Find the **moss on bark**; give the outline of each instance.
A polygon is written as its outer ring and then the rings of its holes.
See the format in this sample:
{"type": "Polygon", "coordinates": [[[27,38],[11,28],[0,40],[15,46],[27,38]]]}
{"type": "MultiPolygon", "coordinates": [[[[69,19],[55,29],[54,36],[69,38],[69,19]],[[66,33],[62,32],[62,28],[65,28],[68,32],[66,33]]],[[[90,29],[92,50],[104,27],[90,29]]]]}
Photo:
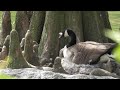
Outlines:
{"type": "Polygon", "coordinates": [[[26,68],[30,67],[25,60],[22,54],[22,52],[20,46],[18,34],[16,30],[12,30],[10,34],[10,46],[9,50],[8,59],[7,58],[8,62],[8,66],[6,67],[16,69],[22,68],[26,68]]]}
{"type": "Polygon", "coordinates": [[[33,39],[35,42],[36,40],[38,44],[39,43],[41,38],[41,36],[43,29],[45,18],[45,11],[34,11],[31,19],[29,30],[31,30],[33,39]]]}

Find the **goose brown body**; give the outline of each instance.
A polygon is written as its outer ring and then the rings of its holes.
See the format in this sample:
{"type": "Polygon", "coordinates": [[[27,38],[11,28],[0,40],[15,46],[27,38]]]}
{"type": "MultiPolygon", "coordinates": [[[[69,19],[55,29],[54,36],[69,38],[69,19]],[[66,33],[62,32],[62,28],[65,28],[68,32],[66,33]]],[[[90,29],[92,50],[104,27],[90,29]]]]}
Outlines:
{"type": "Polygon", "coordinates": [[[74,45],[70,47],[68,47],[68,50],[72,53],[71,56],[71,61],[77,64],[86,64],[93,63],[97,61],[101,55],[105,54],[108,50],[112,49],[115,45],[114,43],[99,43],[91,41],[87,41],[85,42],[81,42],[74,45]]]}

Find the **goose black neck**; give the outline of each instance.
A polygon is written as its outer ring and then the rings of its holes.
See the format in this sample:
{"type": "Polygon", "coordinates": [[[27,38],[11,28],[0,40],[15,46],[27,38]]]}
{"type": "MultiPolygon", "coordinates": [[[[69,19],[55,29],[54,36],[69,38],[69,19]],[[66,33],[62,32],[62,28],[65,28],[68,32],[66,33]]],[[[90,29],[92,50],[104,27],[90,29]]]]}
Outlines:
{"type": "Polygon", "coordinates": [[[69,33],[70,41],[67,45],[67,48],[76,44],[76,36],[74,32],[70,32],[72,33],[69,33]]]}

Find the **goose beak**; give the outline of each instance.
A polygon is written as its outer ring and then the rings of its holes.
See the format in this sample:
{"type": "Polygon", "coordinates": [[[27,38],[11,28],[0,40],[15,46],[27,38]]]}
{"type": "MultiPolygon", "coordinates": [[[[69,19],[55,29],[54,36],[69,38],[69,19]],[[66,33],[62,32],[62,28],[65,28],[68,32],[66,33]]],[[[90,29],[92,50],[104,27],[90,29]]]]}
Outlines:
{"type": "Polygon", "coordinates": [[[59,38],[62,38],[63,34],[61,31],[59,34],[59,38]]]}

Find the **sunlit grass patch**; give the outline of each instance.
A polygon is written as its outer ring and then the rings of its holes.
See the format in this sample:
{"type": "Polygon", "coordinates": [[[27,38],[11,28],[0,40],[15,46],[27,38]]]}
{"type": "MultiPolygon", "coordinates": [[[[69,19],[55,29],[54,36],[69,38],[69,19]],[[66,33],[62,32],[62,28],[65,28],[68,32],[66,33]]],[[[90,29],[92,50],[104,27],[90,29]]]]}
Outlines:
{"type": "Polygon", "coordinates": [[[11,76],[1,73],[0,74],[0,79],[17,79],[15,77],[11,76]]]}
{"type": "Polygon", "coordinates": [[[8,55],[4,60],[0,60],[0,69],[3,69],[7,67],[8,63],[7,58],[8,60],[8,55]]]}

